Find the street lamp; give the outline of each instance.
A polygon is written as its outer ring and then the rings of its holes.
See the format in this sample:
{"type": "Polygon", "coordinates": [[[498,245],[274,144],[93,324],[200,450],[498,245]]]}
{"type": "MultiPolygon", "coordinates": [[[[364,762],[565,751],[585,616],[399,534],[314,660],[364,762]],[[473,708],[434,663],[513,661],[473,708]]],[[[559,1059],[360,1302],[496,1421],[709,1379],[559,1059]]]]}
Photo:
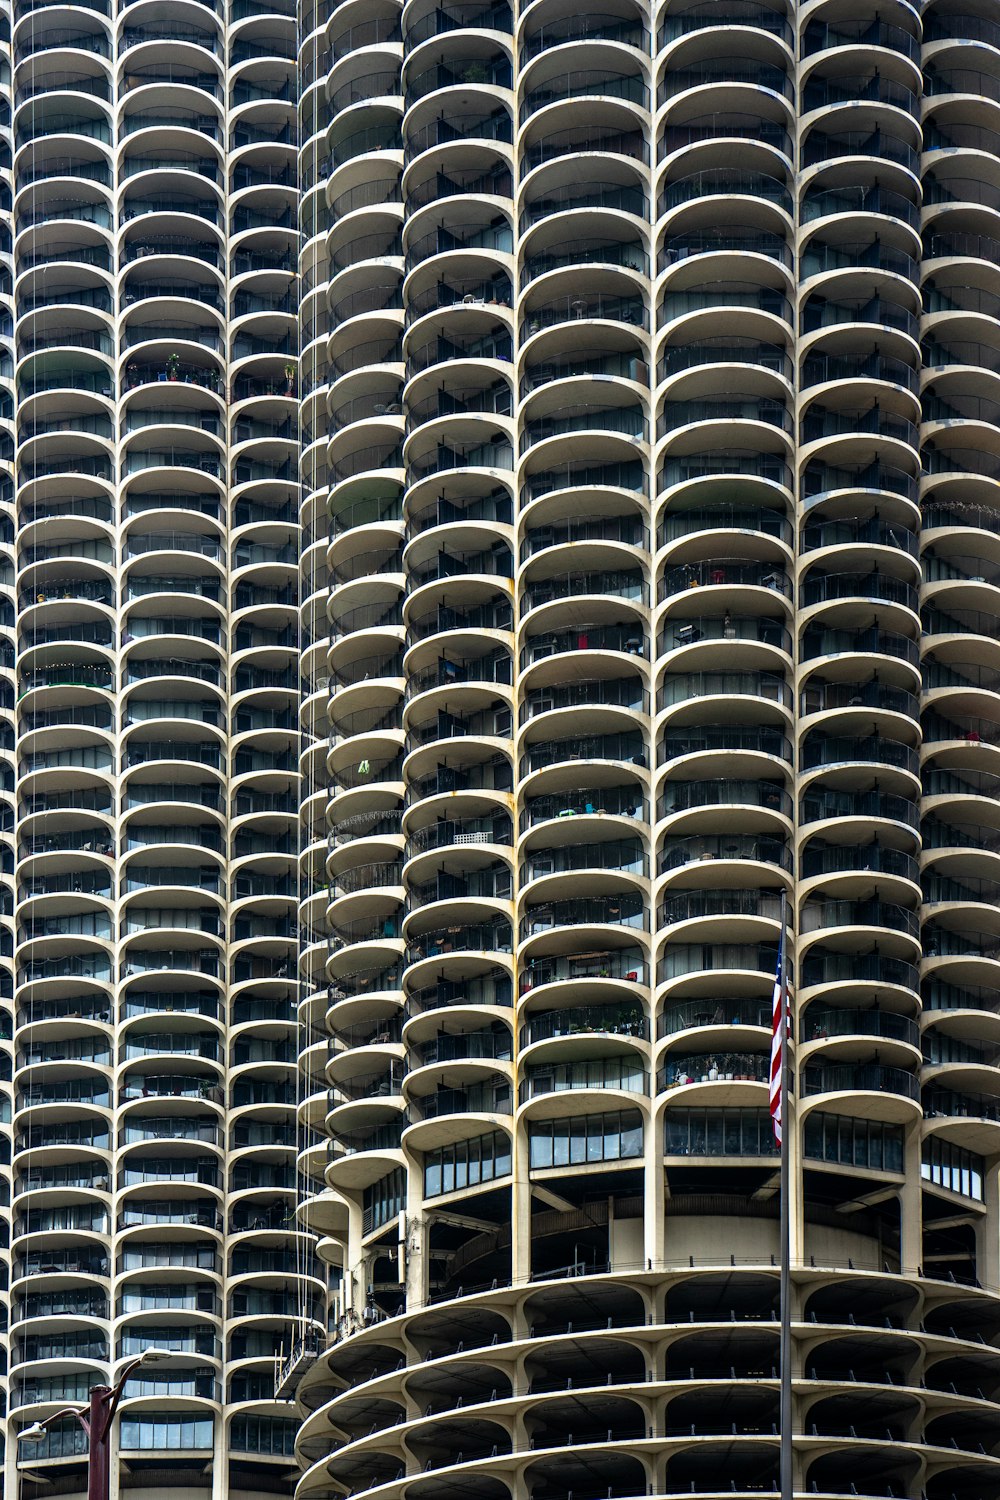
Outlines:
{"type": "Polygon", "coordinates": [[[33,1423],[18,1434],[18,1440],[33,1443],[43,1441],[51,1424],[73,1415],[86,1434],[88,1441],[88,1500],[108,1500],[110,1489],[109,1443],[111,1427],[128,1380],[138,1367],[161,1362],[171,1357],[171,1351],[151,1346],[125,1366],[113,1388],[99,1384],[90,1389],[89,1407],[65,1407],[42,1421],[33,1423]]]}

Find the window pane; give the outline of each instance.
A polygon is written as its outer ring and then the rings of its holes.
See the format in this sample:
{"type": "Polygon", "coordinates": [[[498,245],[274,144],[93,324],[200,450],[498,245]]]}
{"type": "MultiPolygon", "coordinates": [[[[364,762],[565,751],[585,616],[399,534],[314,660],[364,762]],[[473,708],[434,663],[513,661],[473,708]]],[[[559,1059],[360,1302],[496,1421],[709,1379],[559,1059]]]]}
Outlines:
{"type": "Polygon", "coordinates": [[[624,1117],[621,1144],[621,1157],[628,1157],[642,1156],[643,1151],[643,1134],[642,1117],[637,1113],[630,1113],[624,1117]]]}
{"type": "Polygon", "coordinates": [[[541,1133],[540,1127],[530,1137],[530,1164],[532,1168],[544,1168],[552,1165],[552,1144],[551,1137],[541,1133]]]}

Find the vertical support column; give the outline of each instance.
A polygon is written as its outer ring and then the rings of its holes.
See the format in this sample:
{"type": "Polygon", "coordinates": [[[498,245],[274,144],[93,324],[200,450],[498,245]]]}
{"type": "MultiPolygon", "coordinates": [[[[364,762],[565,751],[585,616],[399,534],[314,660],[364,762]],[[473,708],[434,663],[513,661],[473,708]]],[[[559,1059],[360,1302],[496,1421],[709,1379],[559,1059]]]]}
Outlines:
{"type": "Polygon", "coordinates": [[[922,1180],[921,1176],[922,1122],[917,1122],[906,1130],[904,1141],[903,1169],[904,1181],[899,1196],[901,1236],[900,1255],[902,1274],[917,1275],[923,1263],[922,1228],[922,1180]]]}

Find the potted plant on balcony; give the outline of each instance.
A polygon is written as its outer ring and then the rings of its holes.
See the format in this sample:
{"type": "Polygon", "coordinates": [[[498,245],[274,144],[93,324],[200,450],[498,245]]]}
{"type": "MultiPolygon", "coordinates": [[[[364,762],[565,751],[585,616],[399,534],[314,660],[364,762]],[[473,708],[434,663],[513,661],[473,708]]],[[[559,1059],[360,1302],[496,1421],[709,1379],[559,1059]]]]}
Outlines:
{"type": "Polygon", "coordinates": [[[295,395],[295,389],[296,367],[290,363],[285,365],[284,370],[284,376],[286,384],[285,396],[292,397],[295,395]]]}
{"type": "Polygon", "coordinates": [[[166,372],[168,381],[176,382],[179,377],[180,360],[179,355],[175,352],[171,352],[166,361],[166,372]]]}

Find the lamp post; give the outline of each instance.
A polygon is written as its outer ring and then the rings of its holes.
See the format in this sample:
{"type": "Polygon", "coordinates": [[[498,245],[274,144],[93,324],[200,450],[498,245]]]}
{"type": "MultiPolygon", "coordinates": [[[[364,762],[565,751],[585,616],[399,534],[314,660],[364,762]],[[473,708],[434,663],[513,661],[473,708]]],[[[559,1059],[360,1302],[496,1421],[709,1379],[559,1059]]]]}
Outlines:
{"type": "Polygon", "coordinates": [[[110,1438],[111,1428],[128,1379],[138,1367],[160,1362],[170,1358],[170,1351],[150,1346],[125,1367],[114,1386],[96,1385],[91,1388],[88,1407],[65,1407],[49,1417],[26,1428],[18,1434],[18,1441],[41,1442],[45,1438],[50,1425],[72,1415],[79,1423],[88,1439],[88,1500],[110,1500],[110,1438]]]}

